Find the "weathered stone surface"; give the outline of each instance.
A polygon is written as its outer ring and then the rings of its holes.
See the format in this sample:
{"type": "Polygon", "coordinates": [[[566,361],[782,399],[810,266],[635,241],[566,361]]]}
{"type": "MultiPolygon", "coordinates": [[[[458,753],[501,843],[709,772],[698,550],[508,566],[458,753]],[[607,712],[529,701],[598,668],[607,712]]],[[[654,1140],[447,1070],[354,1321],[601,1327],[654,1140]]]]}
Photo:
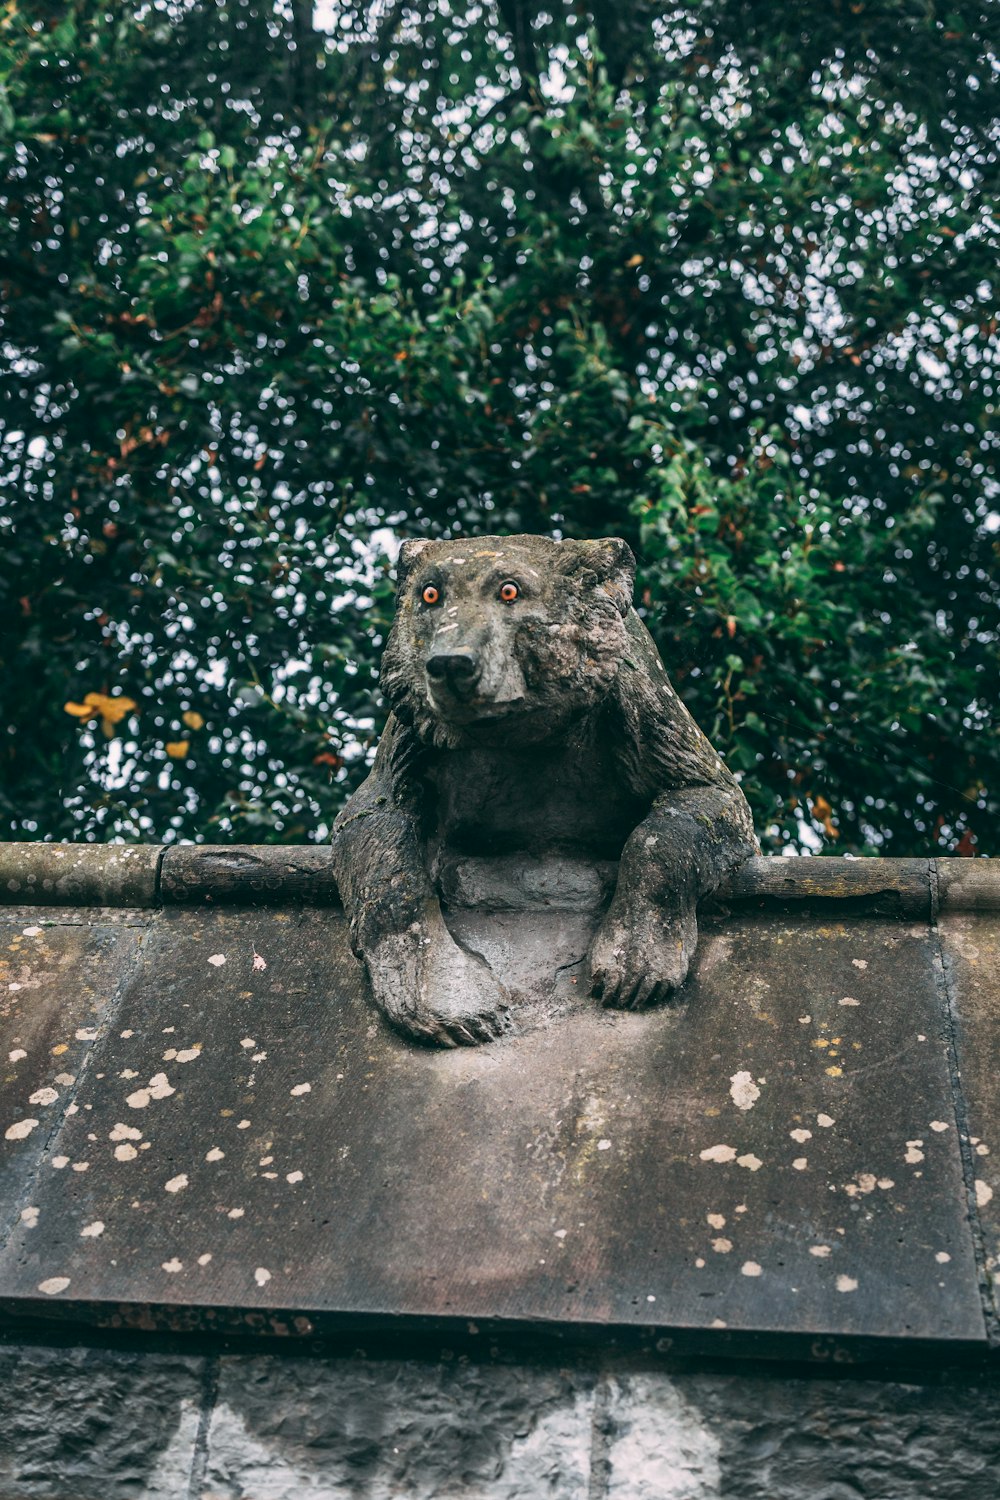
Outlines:
{"type": "Polygon", "coordinates": [[[205,1361],[144,1351],[123,1353],[98,1349],[16,1346],[0,1348],[0,1492],[5,1500],[173,1500],[186,1500],[194,1461],[205,1361]]]}
{"type": "Polygon", "coordinates": [[[85,845],[18,842],[0,845],[0,902],[146,907],[157,904],[157,872],[162,851],[161,846],[85,845]]]}
{"type": "MultiPolygon", "coordinates": [[[[718,890],[717,901],[753,902],[768,906],[785,905],[834,910],[843,917],[860,913],[928,919],[932,909],[932,863],[925,859],[851,859],[847,858],[795,859],[760,857],[746,861],[718,890]]],[[[1000,894],[1000,878],[995,878],[996,889],[1000,894]]],[[[939,863],[969,864],[958,860],[939,863]]]]}
{"type": "Polygon", "coordinates": [[[398,1315],[700,1332],[726,1349],[738,1332],[797,1337],[804,1353],[820,1338],[980,1341],[984,1336],[953,1106],[933,943],[926,928],[873,918],[857,924],[758,914],[707,927],[687,1004],[680,1010],[621,1016],[588,1002],[548,1027],[488,1049],[441,1053],[401,1042],[368,1010],[339,913],[172,910],[159,917],[132,983],[77,1092],[80,1111],[64,1122],[56,1149],[88,1170],[74,1174],[44,1166],[37,1187],[38,1225],[18,1227],[0,1262],[0,1291],[10,1304],[46,1312],[68,1298],[76,1315],[116,1316],[119,1303],[134,1303],[129,1318],[211,1326],[217,1318],[300,1334],[356,1314],[391,1322],[398,1315]],[[37,1290],[58,1277],[69,1283],[50,1299],[37,1290]]]}
{"type": "Polygon", "coordinates": [[[134,927],[118,913],[97,915],[87,926],[76,920],[78,913],[46,908],[0,909],[0,1240],[13,1219],[23,1212],[26,1230],[37,1218],[31,1190],[39,1164],[73,1097],[106,1015],[136,956],[144,927],[134,927]]]}
{"type": "Polygon", "coordinates": [[[951,858],[934,861],[938,887],[938,899],[941,912],[977,910],[996,913],[1000,912],[1000,863],[996,860],[951,858]]]}
{"type": "Polygon", "coordinates": [[[588,1493],[594,1376],[587,1373],[451,1362],[335,1360],[223,1359],[218,1398],[209,1429],[204,1500],[295,1500],[306,1495],[371,1500],[429,1500],[438,1496],[467,1496],[482,1500],[582,1500],[588,1493]]]}
{"type": "Polygon", "coordinates": [[[167,904],[229,903],[252,905],[293,905],[300,902],[323,906],[338,900],[331,848],[314,846],[184,846],[167,849],[162,862],[159,885],[160,899],[167,904]]]}
{"type": "Polygon", "coordinates": [[[958,1062],[967,1117],[969,1174],[973,1212],[977,1215],[983,1236],[986,1272],[992,1291],[995,1312],[1000,1319],[1000,915],[984,911],[952,911],[941,916],[940,928],[948,983],[956,1010],[958,1062]]]}
{"type": "Polygon", "coordinates": [[[791,1378],[785,1373],[745,1372],[734,1376],[712,1373],[663,1378],[663,1391],[657,1397],[653,1380],[643,1388],[649,1409],[663,1403],[673,1411],[677,1392],[698,1417],[697,1432],[714,1431],[719,1437],[719,1489],[706,1492],[723,1500],[921,1500],[995,1500],[1000,1459],[1000,1411],[995,1383],[961,1378],[926,1384],[888,1380],[834,1380],[791,1378]]]}

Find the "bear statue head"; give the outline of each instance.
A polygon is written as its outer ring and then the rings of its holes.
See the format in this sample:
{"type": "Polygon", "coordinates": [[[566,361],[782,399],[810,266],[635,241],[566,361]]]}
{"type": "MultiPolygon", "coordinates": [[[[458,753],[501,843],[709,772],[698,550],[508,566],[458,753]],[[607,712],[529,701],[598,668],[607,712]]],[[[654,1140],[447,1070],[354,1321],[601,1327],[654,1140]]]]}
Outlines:
{"type": "Polygon", "coordinates": [[[396,616],[384,654],[380,681],[386,698],[402,723],[412,725],[423,742],[445,747],[509,736],[513,742],[536,742],[553,737],[608,694],[626,648],[625,618],[631,606],[636,560],[621,538],[558,541],[542,536],[522,535],[404,543],[399,556],[396,616]]]}

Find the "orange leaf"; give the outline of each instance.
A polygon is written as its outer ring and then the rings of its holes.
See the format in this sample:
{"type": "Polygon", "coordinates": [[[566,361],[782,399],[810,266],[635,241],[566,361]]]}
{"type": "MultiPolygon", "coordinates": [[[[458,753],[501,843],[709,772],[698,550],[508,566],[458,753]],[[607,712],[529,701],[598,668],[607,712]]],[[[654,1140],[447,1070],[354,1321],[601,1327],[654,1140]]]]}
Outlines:
{"type": "Polygon", "coordinates": [[[185,726],[194,731],[200,730],[204,725],[204,720],[201,714],[196,711],[186,711],[181,717],[185,726]]]}
{"type": "Polygon", "coordinates": [[[168,756],[173,759],[181,759],[186,757],[188,753],[190,743],[188,739],[178,741],[166,742],[165,749],[168,756]]]}

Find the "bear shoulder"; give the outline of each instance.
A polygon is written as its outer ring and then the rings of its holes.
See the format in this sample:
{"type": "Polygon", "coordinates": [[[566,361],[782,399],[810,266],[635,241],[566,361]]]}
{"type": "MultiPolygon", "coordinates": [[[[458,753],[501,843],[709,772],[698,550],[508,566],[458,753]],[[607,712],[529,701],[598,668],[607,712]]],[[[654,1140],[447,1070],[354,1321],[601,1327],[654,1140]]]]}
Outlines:
{"type": "Polygon", "coordinates": [[[701,785],[735,785],[733,776],[677,694],[650,633],[633,607],[625,617],[627,648],[605,706],[615,754],[631,791],[645,799],[670,788],[701,785]]]}

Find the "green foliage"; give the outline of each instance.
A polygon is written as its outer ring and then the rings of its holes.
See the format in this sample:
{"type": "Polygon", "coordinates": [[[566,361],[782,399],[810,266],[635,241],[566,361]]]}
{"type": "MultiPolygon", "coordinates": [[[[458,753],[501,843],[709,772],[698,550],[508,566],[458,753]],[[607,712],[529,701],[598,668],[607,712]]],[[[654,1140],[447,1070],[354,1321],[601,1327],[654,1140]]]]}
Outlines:
{"type": "Polygon", "coordinates": [[[0,586],[3,728],[0,812],[9,838],[322,840],[378,736],[377,660],[391,610],[390,545],[399,535],[521,530],[627,536],[639,553],[641,603],[684,699],[745,781],[765,846],[903,854],[996,852],[1000,807],[1000,538],[996,477],[996,124],[986,6],[913,0],[779,11],[733,0],[586,8],[569,0],[319,6],[330,31],[313,29],[311,5],[175,0],[116,5],[9,2],[0,16],[0,281],[4,295],[0,381],[0,586]]]}

